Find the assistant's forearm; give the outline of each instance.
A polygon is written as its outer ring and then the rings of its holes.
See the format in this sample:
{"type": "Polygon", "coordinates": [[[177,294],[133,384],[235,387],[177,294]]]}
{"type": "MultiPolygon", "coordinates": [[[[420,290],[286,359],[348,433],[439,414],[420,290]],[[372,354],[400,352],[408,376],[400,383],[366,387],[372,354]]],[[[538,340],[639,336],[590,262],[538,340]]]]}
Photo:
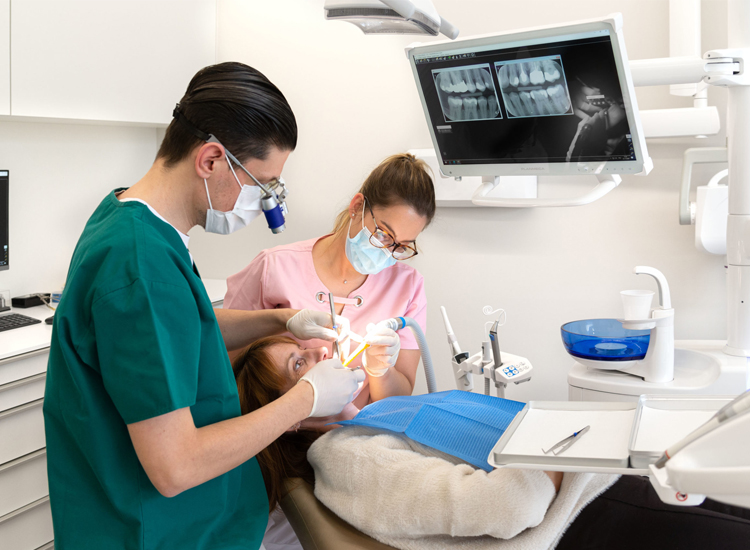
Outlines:
{"type": "Polygon", "coordinates": [[[290,309],[275,309],[251,311],[216,309],[215,313],[227,350],[231,351],[239,349],[262,337],[280,334],[286,331],[286,322],[298,311],[290,309]]]}
{"type": "Polygon", "coordinates": [[[394,367],[390,368],[387,374],[381,377],[369,377],[370,391],[370,396],[372,401],[376,401],[390,396],[405,395],[411,395],[413,391],[418,365],[421,357],[419,350],[402,349],[394,367]]]}
{"type": "Polygon", "coordinates": [[[369,376],[370,396],[372,402],[391,396],[410,396],[413,390],[413,386],[404,374],[400,373],[395,367],[391,367],[384,376],[378,377],[369,376]]]}

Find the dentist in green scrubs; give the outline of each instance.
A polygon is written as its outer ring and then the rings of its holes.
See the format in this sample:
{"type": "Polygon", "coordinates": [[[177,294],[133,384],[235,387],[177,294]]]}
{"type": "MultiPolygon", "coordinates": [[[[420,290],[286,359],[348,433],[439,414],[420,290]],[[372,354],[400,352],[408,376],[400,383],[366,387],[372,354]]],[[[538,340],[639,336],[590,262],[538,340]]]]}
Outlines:
{"type": "Polygon", "coordinates": [[[244,226],[261,212],[260,185],[276,181],[297,140],[296,120],[283,94],[258,71],[236,62],[207,67],[194,76],[175,112],[153,166],[143,178],[128,189],[118,189],[107,195],[88,221],[73,255],[62,300],[55,314],[44,406],[49,482],[56,550],[259,549],[268,516],[268,502],[255,455],[281,434],[309,416],[337,415],[351,399],[364,375],[344,368],[337,359],[321,361],[279,400],[243,417],[228,354],[263,336],[290,331],[300,339],[335,338],[329,314],[307,310],[231,311],[213,309],[187,246],[189,229],[199,224],[208,231],[225,234],[244,226]]]}

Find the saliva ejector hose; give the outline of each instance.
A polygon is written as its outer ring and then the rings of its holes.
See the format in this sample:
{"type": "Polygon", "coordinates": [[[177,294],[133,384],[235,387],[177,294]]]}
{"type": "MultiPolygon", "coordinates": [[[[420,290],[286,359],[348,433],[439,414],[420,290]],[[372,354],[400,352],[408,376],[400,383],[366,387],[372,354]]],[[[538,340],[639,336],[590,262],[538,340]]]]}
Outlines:
{"type": "Polygon", "coordinates": [[[395,331],[408,327],[414,335],[417,341],[420,351],[426,378],[428,392],[433,394],[436,390],[436,385],[433,366],[430,353],[427,344],[425,336],[420,326],[414,319],[407,317],[398,317],[385,320],[378,324],[387,327],[395,331]]]}

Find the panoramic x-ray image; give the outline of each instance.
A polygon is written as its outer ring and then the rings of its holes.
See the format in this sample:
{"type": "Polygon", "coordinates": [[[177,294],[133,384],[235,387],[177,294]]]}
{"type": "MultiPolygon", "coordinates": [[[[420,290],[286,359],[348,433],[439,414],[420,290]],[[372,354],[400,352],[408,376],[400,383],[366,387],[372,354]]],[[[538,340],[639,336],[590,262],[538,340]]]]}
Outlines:
{"type": "Polygon", "coordinates": [[[488,64],[463,67],[434,70],[432,72],[443,113],[446,122],[457,121],[482,120],[502,118],[495,88],[488,64]]]}
{"type": "Polygon", "coordinates": [[[503,98],[509,118],[520,117],[552,116],[572,114],[570,95],[559,56],[539,58],[508,62],[496,62],[495,67],[500,85],[503,98]]]}

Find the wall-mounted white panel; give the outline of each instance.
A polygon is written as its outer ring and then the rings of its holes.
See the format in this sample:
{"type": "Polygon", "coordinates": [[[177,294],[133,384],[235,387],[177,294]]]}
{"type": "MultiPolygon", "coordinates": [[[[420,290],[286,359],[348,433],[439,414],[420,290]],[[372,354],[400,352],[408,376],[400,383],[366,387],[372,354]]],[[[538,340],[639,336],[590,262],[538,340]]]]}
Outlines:
{"type": "Polygon", "coordinates": [[[12,115],[135,122],[164,123],[169,122],[174,105],[181,98],[190,79],[198,69],[215,62],[216,36],[216,0],[187,0],[178,2],[166,0],[25,0],[11,2],[11,91],[13,96],[12,115]]]}
{"type": "Polygon", "coordinates": [[[10,0],[0,0],[0,115],[10,115],[10,0]]]}

